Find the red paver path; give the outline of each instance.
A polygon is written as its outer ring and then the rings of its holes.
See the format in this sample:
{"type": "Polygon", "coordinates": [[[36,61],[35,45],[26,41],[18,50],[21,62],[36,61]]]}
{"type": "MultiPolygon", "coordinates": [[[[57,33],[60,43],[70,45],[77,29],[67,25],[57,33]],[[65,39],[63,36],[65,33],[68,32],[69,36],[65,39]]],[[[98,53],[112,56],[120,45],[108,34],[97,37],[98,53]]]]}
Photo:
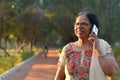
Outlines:
{"type": "Polygon", "coordinates": [[[16,72],[11,76],[6,79],[7,80],[54,80],[54,78],[56,71],[57,67],[58,55],[59,57],[58,51],[54,50],[56,49],[52,49],[48,51],[48,58],[45,59],[43,56],[44,55],[38,55],[35,59],[24,66],[19,70],[16,72]]]}

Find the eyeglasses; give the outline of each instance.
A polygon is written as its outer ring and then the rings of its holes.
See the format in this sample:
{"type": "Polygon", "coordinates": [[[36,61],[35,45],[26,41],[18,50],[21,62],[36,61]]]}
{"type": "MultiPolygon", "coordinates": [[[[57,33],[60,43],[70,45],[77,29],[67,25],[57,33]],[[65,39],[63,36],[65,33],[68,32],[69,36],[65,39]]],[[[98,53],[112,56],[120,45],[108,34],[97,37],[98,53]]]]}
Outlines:
{"type": "Polygon", "coordinates": [[[83,27],[87,27],[91,25],[91,24],[84,22],[82,23],[76,23],[74,24],[78,26],[79,25],[83,27]]]}

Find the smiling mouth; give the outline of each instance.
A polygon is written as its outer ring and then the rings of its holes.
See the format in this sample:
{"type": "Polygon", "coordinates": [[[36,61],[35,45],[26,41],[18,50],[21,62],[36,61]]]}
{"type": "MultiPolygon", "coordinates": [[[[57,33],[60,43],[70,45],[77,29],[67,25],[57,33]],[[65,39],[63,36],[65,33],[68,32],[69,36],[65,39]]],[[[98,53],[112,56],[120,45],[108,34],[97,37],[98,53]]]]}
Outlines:
{"type": "Polygon", "coordinates": [[[76,32],[79,34],[83,34],[85,32],[81,30],[76,32]]]}

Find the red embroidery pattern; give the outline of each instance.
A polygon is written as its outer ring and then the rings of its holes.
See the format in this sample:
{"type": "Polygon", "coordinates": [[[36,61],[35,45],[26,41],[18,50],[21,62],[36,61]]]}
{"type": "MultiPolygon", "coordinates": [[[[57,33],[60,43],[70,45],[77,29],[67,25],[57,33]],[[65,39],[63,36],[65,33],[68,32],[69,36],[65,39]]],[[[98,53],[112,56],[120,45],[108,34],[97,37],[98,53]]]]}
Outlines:
{"type": "Polygon", "coordinates": [[[91,61],[92,51],[93,50],[89,50],[85,51],[84,56],[83,62],[83,66],[82,67],[80,66],[81,56],[81,51],[78,52],[76,51],[70,46],[71,47],[67,47],[66,50],[66,54],[65,54],[67,61],[67,68],[70,75],[71,76],[75,79],[73,80],[89,80],[89,70],[91,61]]]}

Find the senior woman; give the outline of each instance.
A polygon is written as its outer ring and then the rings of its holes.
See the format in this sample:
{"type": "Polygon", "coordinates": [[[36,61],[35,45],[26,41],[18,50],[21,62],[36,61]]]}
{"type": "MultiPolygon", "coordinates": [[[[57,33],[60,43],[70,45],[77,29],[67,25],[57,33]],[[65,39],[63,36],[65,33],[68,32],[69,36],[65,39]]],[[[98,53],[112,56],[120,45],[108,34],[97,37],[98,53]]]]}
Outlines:
{"type": "Polygon", "coordinates": [[[93,33],[91,33],[91,31],[93,27],[93,25],[96,25],[98,29],[99,26],[98,21],[98,20],[95,14],[87,12],[81,12],[77,15],[74,27],[75,36],[76,35],[78,39],[77,41],[66,44],[63,48],[61,54],[59,58],[58,64],[58,68],[56,73],[55,80],[111,80],[111,76],[112,77],[116,74],[118,69],[118,65],[114,57],[111,46],[108,43],[108,42],[102,39],[98,38],[97,34],[93,33]]]}

